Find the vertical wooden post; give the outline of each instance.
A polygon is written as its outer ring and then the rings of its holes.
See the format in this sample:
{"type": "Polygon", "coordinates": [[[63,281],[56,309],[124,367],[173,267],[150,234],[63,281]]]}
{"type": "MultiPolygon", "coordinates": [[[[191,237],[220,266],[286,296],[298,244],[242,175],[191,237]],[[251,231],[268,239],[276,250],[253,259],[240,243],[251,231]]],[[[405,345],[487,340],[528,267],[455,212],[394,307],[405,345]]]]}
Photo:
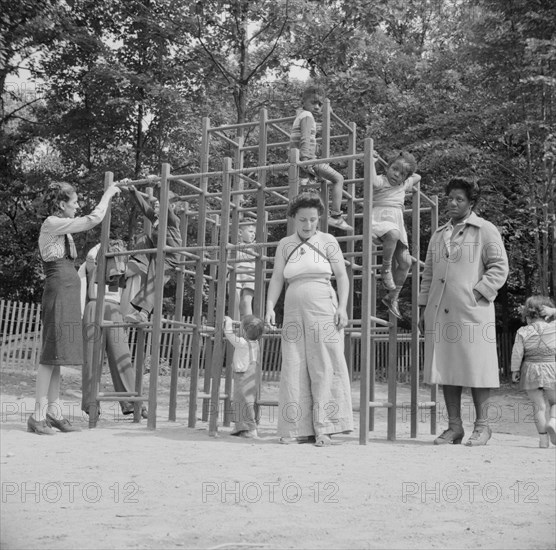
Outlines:
{"type": "MultiPolygon", "coordinates": [[[[223,163],[222,186],[222,219],[220,240],[219,247],[219,256],[221,263],[218,272],[218,282],[216,302],[216,319],[221,320],[224,316],[226,289],[226,263],[221,261],[227,256],[227,246],[229,239],[229,228],[231,185],[230,179],[231,163],[231,158],[224,158],[223,163]]],[[[214,343],[212,360],[211,379],[211,404],[209,416],[209,435],[216,436],[218,429],[218,418],[220,407],[220,387],[223,363],[224,342],[222,336],[222,330],[217,330],[214,336],[214,343]]]]}
{"type": "MultiPolygon", "coordinates": [[[[431,210],[431,235],[435,232],[438,227],[438,220],[439,216],[438,211],[438,196],[434,196],[433,199],[434,204],[431,210]]],[[[437,426],[437,406],[433,406],[431,410],[430,423],[430,429],[432,435],[436,434],[437,426]]],[[[438,395],[438,385],[431,385],[431,402],[437,403],[438,395]]]]}
{"type": "MultiPolygon", "coordinates": [[[[351,261],[347,270],[350,290],[347,307],[347,311],[348,319],[354,319],[354,314],[353,299],[355,286],[354,285],[355,279],[353,265],[356,262],[354,253],[355,249],[355,239],[349,239],[346,243],[346,252],[350,255],[351,261]]],[[[349,334],[346,334],[345,341],[345,353],[348,364],[348,369],[350,376],[350,380],[353,381],[354,365],[353,340],[349,334]]],[[[355,228],[355,205],[353,199],[355,195],[355,184],[349,184],[348,189],[350,197],[348,204],[348,223],[355,228]]],[[[351,122],[348,143],[348,155],[355,155],[357,146],[356,139],[356,124],[351,122]]],[[[354,158],[348,160],[347,179],[354,179],[356,172],[356,162],[354,158]]]]}
{"type": "Polygon", "coordinates": [[[420,368],[419,369],[420,361],[419,344],[420,336],[418,327],[419,317],[419,312],[418,299],[420,283],[420,212],[421,208],[420,195],[420,183],[417,183],[417,191],[413,191],[412,202],[412,255],[418,260],[411,266],[411,294],[412,298],[411,303],[411,352],[410,375],[410,436],[416,439],[418,430],[418,405],[419,397],[418,392],[419,388],[420,368]]]}
{"type": "Polygon", "coordinates": [[[397,372],[398,356],[397,333],[397,319],[394,315],[390,314],[390,321],[392,324],[389,329],[388,365],[388,401],[390,405],[387,412],[387,439],[392,441],[396,439],[396,426],[397,404],[397,372]]]}
{"type": "MultiPolygon", "coordinates": [[[[183,335],[180,333],[171,333],[172,343],[172,355],[171,374],[169,404],[169,421],[176,421],[177,396],[177,391],[180,357],[183,341],[183,335]]],[[[184,267],[180,267],[176,279],[176,291],[175,302],[174,321],[182,322],[183,312],[184,284],[185,280],[184,267]]],[[[187,246],[187,230],[188,226],[187,205],[186,209],[180,213],[180,233],[183,246],[187,246]]],[[[184,261],[185,256],[181,255],[180,264],[184,261]]]]}
{"type": "MultiPolygon", "coordinates": [[[[200,328],[202,323],[203,301],[203,285],[204,275],[203,248],[205,244],[206,218],[206,193],[208,189],[208,176],[200,176],[199,185],[201,192],[198,201],[197,238],[198,254],[199,258],[196,263],[196,272],[195,279],[198,283],[195,287],[194,309],[193,322],[194,326],[192,337],[190,391],[190,396],[188,418],[188,427],[195,427],[196,422],[198,382],[201,359],[201,339],[200,328]]],[[[201,159],[200,172],[204,174],[208,172],[209,167],[210,127],[210,119],[204,116],[202,128],[201,159]]]]}
{"type": "MultiPolygon", "coordinates": [[[[258,181],[260,186],[256,193],[257,213],[256,233],[258,242],[267,242],[267,230],[265,206],[265,190],[269,176],[267,170],[258,170],[258,181]]],[[[255,262],[255,289],[253,301],[253,313],[261,318],[264,314],[265,279],[264,272],[265,265],[261,258],[265,252],[263,248],[257,245],[256,250],[258,256],[255,262]]],[[[268,114],[266,108],[260,109],[259,148],[259,166],[265,166],[269,163],[267,157],[268,151],[268,114]]]]}
{"type": "Polygon", "coordinates": [[[147,427],[153,431],[156,427],[157,397],[162,321],[162,312],[164,289],[164,278],[166,249],[166,239],[168,220],[169,186],[170,165],[163,162],[160,186],[160,205],[157,247],[155,265],[155,279],[154,308],[152,314],[151,358],[149,384],[149,403],[147,427]]]}
{"type": "MultiPolygon", "coordinates": [[[[101,226],[101,242],[98,257],[96,274],[97,284],[97,295],[95,307],[95,337],[93,345],[93,363],[91,371],[92,378],[89,390],[89,397],[87,406],[89,415],[89,428],[93,428],[97,425],[99,406],[97,398],[99,391],[99,382],[101,379],[105,346],[105,331],[101,328],[104,320],[105,279],[106,269],[106,253],[108,248],[111,214],[111,202],[110,202],[101,226]]],[[[113,172],[105,172],[104,190],[106,190],[113,182],[113,172]]]]}
{"type": "Polygon", "coordinates": [[[362,282],[361,311],[361,372],[360,395],[360,426],[359,441],[362,446],[367,444],[369,428],[370,381],[374,376],[374,357],[370,354],[371,348],[370,344],[371,322],[370,318],[371,306],[375,298],[370,279],[372,268],[372,231],[371,216],[373,197],[373,191],[372,184],[374,180],[373,145],[372,139],[366,138],[364,144],[364,187],[363,210],[366,214],[363,220],[363,234],[362,253],[363,259],[362,282]]]}
{"type": "MultiPolygon", "coordinates": [[[[321,152],[318,156],[322,158],[328,158],[330,154],[330,138],[331,130],[330,101],[326,98],[323,102],[323,106],[321,138],[321,146],[320,148],[321,152]]],[[[322,217],[323,228],[328,228],[329,200],[329,183],[326,181],[322,181],[321,188],[321,196],[325,209],[324,215],[322,217]]],[[[328,229],[322,229],[326,231],[328,229]]]]}

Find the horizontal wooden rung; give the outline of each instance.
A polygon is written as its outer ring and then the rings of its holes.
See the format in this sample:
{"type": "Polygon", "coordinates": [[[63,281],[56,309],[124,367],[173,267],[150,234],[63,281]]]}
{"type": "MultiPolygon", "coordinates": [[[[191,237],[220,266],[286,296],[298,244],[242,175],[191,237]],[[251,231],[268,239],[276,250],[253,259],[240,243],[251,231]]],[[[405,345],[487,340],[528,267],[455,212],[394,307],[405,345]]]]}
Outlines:
{"type": "Polygon", "coordinates": [[[137,392],[99,392],[97,397],[131,397],[138,396],[141,395],[137,392]]]}
{"type": "Polygon", "coordinates": [[[392,403],[388,402],[382,402],[373,401],[369,402],[369,407],[372,408],[392,408],[392,403]]]}
{"type": "Polygon", "coordinates": [[[278,406],[278,401],[266,400],[256,401],[256,405],[261,406],[278,406]]]}
{"type": "Polygon", "coordinates": [[[124,396],[109,396],[105,397],[99,395],[98,398],[99,401],[118,401],[135,402],[148,401],[148,398],[141,396],[134,397],[124,396]]]}
{"type": "Polygon", "coordinates": [[[424,402],[420,402],[417,404],[418,408],[422,409],[427,408],[431,408],[436,406],[437,404],[437,402],[431,401],[426,401],[424,402]]]}
{"type": "MultiPolygon", "coordinates": [[[[198,392],[197,397],[198,398],[207,399],[211,399],[212,397],[213,396],[209,393],[203,392],[198,392]]],[[[223,393],[225,394],[219,394],[219,399],[226,399],[229,397],[228,394],[223,393]]]]}

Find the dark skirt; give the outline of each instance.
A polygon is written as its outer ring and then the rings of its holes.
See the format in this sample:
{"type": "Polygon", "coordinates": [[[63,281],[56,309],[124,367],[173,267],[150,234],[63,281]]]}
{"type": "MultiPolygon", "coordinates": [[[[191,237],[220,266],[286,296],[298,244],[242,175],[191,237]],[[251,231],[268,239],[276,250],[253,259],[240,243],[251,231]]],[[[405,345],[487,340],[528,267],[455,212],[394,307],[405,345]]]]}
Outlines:
{"type": "Polygon", "coordinates": [[[43,262],[46,277],[42,300],[42,321],[43,325],[40,363],[47,365],[83,365],[83,348],[80,298],[81,282],[74,265],[74,261],[66,258],[50,262],[43,262]]]}

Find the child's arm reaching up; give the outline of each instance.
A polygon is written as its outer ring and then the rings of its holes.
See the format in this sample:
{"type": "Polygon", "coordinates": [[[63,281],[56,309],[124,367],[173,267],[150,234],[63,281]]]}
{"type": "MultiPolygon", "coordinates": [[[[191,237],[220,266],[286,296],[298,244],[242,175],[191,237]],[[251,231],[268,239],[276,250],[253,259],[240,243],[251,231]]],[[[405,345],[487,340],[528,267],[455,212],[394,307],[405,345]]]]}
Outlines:
{"type": "Polygon", "coordinates": [[[553,308],[545,305],[541,307],[540,312],[544,319],[548,321],[548,320],[552,318],[554,320],[556,317],[556,308],[553,308]]]}
{"type": "Polygon", "coordinates": [[[420,182],[421,178],[420,174],[414,173],[406,179],[404,183],[404,187],[406,192],[410,192],[414,190],[416,185],[420,182]]]}
{"type": "Polygon", "coordinates": [[[233,328],[233,320],[229,316],[225,316],[223,324],[223,331],[225,336],[230,343],[235,347],[247,344],[246,340],[236,334],[233,328]]]}

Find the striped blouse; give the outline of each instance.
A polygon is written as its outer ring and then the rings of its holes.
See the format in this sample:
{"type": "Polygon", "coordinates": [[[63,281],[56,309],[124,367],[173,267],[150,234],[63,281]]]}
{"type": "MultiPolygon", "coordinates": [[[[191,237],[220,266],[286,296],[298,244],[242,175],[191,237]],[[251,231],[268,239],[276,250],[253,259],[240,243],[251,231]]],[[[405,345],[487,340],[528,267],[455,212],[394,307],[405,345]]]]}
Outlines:
{"type": "Polygon", "coordinates": [[[103,219],[107,211],[108,201],[103,199],[93,211],[90,215],[74,218],[68,218],[51,215],[42,223],[38,242],[40,255],[43,261],[48,262],[64,258],[67,256],[66,247],[66,234],[70,250],[69,257],[74,258],[77,256],[73,239],[71,234],[87,231],[100,223],[103,219]]]}

